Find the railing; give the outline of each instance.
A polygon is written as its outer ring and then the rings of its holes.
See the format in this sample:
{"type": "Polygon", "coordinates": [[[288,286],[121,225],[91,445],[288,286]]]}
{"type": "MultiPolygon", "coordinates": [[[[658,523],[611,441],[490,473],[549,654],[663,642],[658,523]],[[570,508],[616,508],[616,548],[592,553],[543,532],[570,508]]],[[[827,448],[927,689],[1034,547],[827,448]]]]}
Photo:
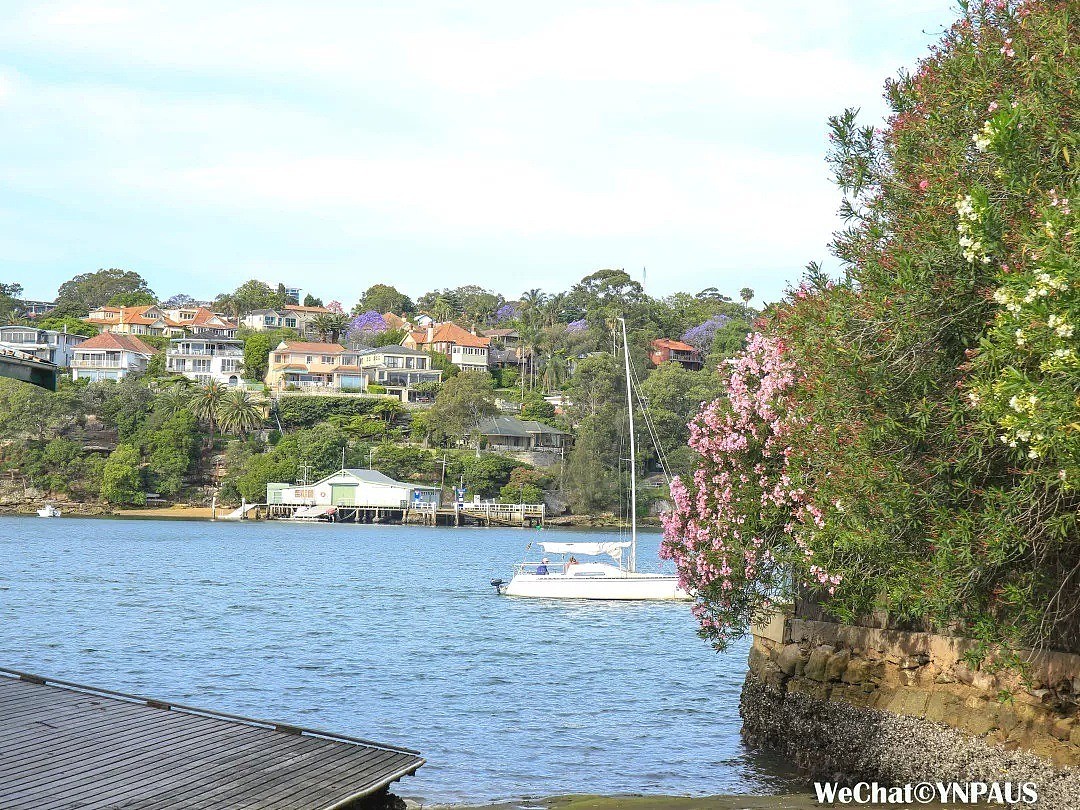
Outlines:
{"type": "Polygon", "coordinates": [[[187,350],[170,347],[166,353],[167,357],[192,356],[207,356],[232,357],[243,358],[243,350],[203,350],[193,349],[187,350]]]}
{"type": "Polygon", "coordinates": [[[545,512],[545,504],[506,504],[486,502],[479,503],[467,502],[457,502],[457,507],[460,511],[472,514],[481,514],[498,517],[529,516],[543,516],[545,512]]]}

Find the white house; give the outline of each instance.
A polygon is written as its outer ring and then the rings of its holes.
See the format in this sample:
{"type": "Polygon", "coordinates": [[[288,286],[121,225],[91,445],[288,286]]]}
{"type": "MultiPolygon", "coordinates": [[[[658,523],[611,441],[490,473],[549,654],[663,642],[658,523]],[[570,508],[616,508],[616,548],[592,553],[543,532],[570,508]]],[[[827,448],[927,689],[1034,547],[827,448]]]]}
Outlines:
{"type": "Polygon", "coordinates": [[[267,504],[273,505],[371,507],[403,509],[423,504],[430,505],[439,501],[439,491],[437,487],[419,485],[397,481],[375,470],[355,469],[343,469],[312,484],[290,486],[282,483],[267,483],[267,504]]]}
{"type": "Polygon", "coordinates": [[[71,365],[73,379],[94,381],[109,380],[119,380],[133,373],[140,373],[146,370],[149,359],[156,351],[135,336],[110,332],[104,332],[81,343],[75,350],[71,365]]]}
{"type": "Polygon", "coordinates": [[[62,367],[70,367],[74,348],[86,340],[85,336],[70,333],[27,326],[1,326],[0,331],[0,347],[23,352],[62,367]]]}
{"type": "Polygon", "coordinates": [[[202,383],[213,380],[222,384],[235,387],[242,384],[241,370],[243,365],[243,342],[239,340],[203,337],[185,337],[172,340],[166,354],[166,370],[202,383]]]}

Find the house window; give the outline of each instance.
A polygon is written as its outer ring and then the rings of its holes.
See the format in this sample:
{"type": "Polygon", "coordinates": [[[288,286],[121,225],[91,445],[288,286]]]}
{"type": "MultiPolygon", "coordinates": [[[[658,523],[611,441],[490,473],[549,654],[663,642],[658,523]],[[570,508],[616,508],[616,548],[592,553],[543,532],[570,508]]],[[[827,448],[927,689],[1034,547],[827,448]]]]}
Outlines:
{"type": "Polygon", "coordinates": [[[297,322],[295,318],[285,318],[284,321],[284,325],[289,328],[296,328],[297,322]]]}
{"type": "Polygon", "coordinates": [[[275,362],[280,364],[284,362],[284,355],[280,354],[275,354],[275,362]]]}
{"type": "Polygon", "coordinates": [[[332,363],[332,357],[324,354],[321,358],[321,363],[328,365],[332,363]]]}
{"type": "Polygon", "coordinates": [[[307,356],[306,357],[306,364],[311,364],[313,360],[313,356],[309,355],[307,356]]]}

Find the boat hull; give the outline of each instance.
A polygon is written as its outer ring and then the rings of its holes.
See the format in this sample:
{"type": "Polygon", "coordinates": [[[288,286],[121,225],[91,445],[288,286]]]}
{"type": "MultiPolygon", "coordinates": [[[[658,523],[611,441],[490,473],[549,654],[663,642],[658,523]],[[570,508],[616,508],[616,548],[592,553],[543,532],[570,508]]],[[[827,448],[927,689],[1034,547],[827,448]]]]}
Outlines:
{"type": "Polygon", "coordinates": [[[676,577],[660,575],[634,574],[616,577],[591,577],[551,575],[516,574],[509,583],[502,587],[501,592],[509,596],[535,598],[584,600],[649,601],[685,601],[691,598],[689,594],[680,588],[676,577]]]}

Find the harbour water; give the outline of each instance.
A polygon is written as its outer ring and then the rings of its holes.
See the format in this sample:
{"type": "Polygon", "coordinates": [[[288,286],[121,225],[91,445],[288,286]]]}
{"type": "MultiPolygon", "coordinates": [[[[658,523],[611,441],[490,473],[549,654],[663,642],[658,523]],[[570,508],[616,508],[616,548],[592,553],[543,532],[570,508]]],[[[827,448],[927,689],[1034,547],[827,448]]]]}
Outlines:
{"type": "MultiPolygon", "coordinates": [[[[569,538],[569,532],[392,526],[83,519],[0,518],[0,665],[53,677],[268,719],[279,720],[419,748],[430,762],[394,792],[430,802],[482,802],[566,793],[703,795],[784,793],[793,787],[791,771],[741,746],[737,702],[747,655],[742,644],[719,656],[698,638],[686,604],[559,603],[497,597],[487,581],[507,575],[529,542],[569,538]]],[[[657,534],[642,535],[638,568],[657,567],[657,534]]],[[[618,539],[614,533],[574,531],[572,540],[618,539]]]]}

